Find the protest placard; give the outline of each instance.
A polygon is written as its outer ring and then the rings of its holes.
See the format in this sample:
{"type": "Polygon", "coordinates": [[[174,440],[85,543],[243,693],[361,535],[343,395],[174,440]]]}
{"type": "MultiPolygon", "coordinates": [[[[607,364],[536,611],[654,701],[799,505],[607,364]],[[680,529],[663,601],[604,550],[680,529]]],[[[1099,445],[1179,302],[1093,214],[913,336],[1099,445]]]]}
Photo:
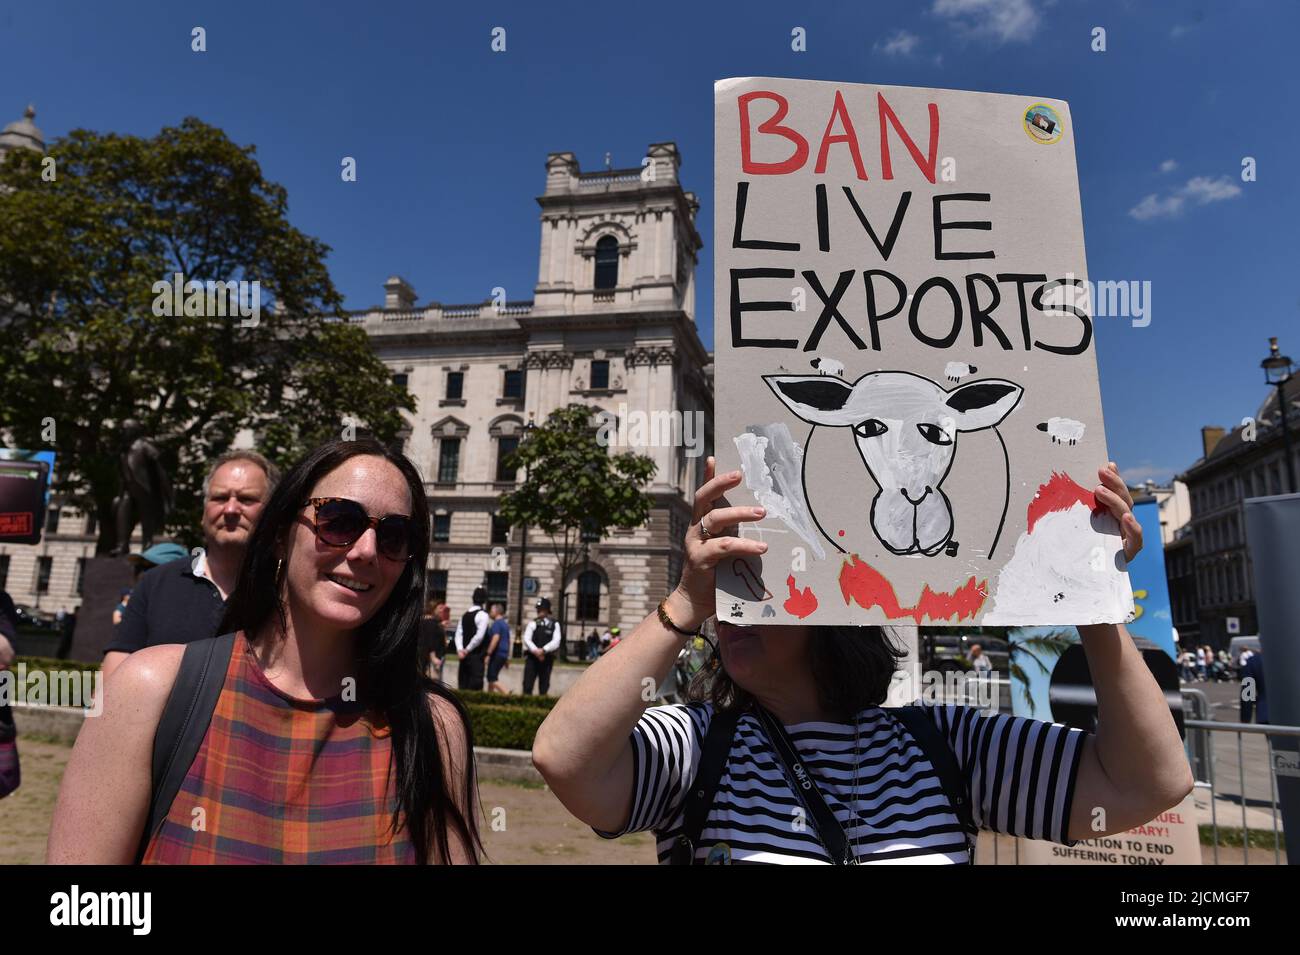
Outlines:
{"type": "Polygon", "coordinates": [[[764,557],[724,560],[717,573],[719,619],[737,623],[1008,625],[1120,622],[1134,610],[1117,522],[1095,510],[1096,469],[1107,462],[1070,113],[1065,102],[1012,95],[767,78],[724,79],[715,85],[715,372],[718,469],[745,472],[729,503],[763,505],[767,518],[743,531],[770,544],[764,557]]]}

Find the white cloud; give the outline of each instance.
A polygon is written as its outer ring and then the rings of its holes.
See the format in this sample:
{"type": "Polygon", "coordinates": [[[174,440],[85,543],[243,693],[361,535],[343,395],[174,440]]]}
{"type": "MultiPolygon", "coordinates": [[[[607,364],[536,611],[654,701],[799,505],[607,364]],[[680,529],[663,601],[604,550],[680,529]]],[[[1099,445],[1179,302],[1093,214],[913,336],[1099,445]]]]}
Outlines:
{"type": "Polygon", "coordinates": [[[1242,194],[1241,188],[1226,175],[1216,178],[1201,176],[1191,178],[1181,187],[1163,196],[1153,193],[1146,196],[1135,206],[1129,210],[1129,215],[1140,221],[1178,216],[1190,200],[1198,205],[1235,198],[1242,194]]]}
{"type": "Polygon", "coordinates": [[[1129,486],[1140,484],[1149,479],[1154,480],[1159,484],[1166,483],[1178,472],[1178,468],[1155,465],[1147,462],[1134,466],[1121,468],[1121,475],[1129,486]]]}
{"type": "Polygon", "coordinates": [[[1174,171],[1178,168],[1178,164],[1176,160],[1172,159],[1167,159],[1160,164],[1159,169],[1160,173],[1166,173],[1174,171]]]}
{"type": "Polygon", "coordinates": [[[960,31],[971,35],[988,37],[1000,42],[1025,42],[1033,36],[1039,26],[1040,18],[1032,0],[934,0],[931,11],[934,15],[946,18],[960,31]]]}
{"type": "Polygon", "coordinates": [[[872,48],[888,55],[909,55],[914,51],[920,42],[919,36],[900,29],[882,44],[878,42],[872,48]]]}
{"type": "Polygon", "coordinates": [[[1215,179],[1207,177],[1195,177],[1188,181],[1184,189],[1185,194],[1200,204],[1229,199],[1241,195],[1242,189],[1227,176],[1223,175],[1215,179]]]}
{"type": "Polygon", "coordinates": [[[1184,204],[1184,200],[1181,196],[1173,195],[1162,198],[1153,193],[1146,196],[1134,207],[1129,210],[1129,215],[1137,220],[1142,221],[1154,218],[1175,216],[1180,212],[1184,204]]]}

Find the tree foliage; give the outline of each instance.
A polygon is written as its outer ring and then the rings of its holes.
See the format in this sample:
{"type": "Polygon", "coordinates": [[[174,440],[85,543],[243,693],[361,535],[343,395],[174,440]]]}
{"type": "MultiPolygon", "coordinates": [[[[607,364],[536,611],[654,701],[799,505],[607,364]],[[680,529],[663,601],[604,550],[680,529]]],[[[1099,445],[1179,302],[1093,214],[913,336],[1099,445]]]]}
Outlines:
{"type": "Polygon", "coordinates": [[[205,464],[232,445],[241,430],[251,428],[260,451],[285,466],[326,437],[339,436],[350,418],[381,440],[392,439],[403,425],[399,409],[413,410],[414,403],[374,355],[363,331],[347,324],[325,263],[329,247],[290,225],[286,190],[264,178],[253,147],[236,145],[220,130],[191,117],[148,138],[75,130],[42,155],[15,149],[0,164],[0,427],[19,448],[53,448],[59,457],[55,490],[80,508],[98,512],[103,536],[110,532],[112,499],[118,492],[119,422],[134,416],[158,445],[174,478],[178,505],[168,527],[184,536],[195,528],[205,464]],[[155,314],[155,284],[177,273],[186,281],[259,282],[260,317],[155,314]]]}
{"type": "Polygon", "coordinates": [[[544,424],[532,429],[505,463],[508,468],[526,470],[525,480],[500,500],[499,515],[511,526],[526,524],[547,534],[560,567],[561,587],[579,563],[579,547],[584,536],[593,541],[606,535],[612,527],[638,527],[647,520],[654,500],[642,490],[655,475],[656,466],[651,458],[629,452],[612,456],[600,442],[590,406],[572,404],[552,411],[544,424]]]}

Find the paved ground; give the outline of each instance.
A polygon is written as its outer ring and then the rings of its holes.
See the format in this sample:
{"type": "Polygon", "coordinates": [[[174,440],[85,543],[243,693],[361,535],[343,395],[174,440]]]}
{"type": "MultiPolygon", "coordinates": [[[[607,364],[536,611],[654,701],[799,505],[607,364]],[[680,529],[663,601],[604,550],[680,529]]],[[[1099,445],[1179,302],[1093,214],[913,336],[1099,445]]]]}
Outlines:
{"type": "MultiPolygon", "coordinates": [[[[548,790],[538,787],[484,780],[480,789],[487,818],[482,831],[490,863],[504,864],[655,864],[654,840],[647,834],[638,834],[614,841],[602,839],[572,817],[548,790]],[[493,829],[492,819],[499,819],[503,828],[493,829]]],[[[23,783],[17,792],[0,802],[0,865],[42,863],[57,788],[72,747],[25,738],[19,741],[23,783]]]]}

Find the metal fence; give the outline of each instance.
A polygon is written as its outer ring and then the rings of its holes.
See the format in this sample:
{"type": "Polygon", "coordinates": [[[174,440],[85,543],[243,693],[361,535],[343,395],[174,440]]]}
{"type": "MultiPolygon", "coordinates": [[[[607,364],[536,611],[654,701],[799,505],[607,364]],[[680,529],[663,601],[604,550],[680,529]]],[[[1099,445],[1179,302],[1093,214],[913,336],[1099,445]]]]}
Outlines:
{"type": "MultiPolygon", "coordinates": [[[[1212,720],[1209,702],[1203,691],[1193,688],[1181,689],[1185,731],[1185,747],[1197,789],[1208,795],[1213,864],[1250,864],[1251,837],[1270,832],[1274,864],[1283,864],[1278,796],[1273,768],[1276,762],[1274,738],[1300,738],[1300,727],[1263,725],[1212,720]],[[1240,824],[1240,860],[1236,854],[1237,846],[1226,843],[1224,836],[1240,824]],[[1231,807],[1226,813],[1219,812],[1225,804],[1231,807]]],[[[979,677],[968,674],[962,686],[939,693],[939,703],[986,707],[990,700],[995,701],[989,709],[1011,713],[1013,685],[1003,674],[997,673],[979,677]]],[[[999,839],[993,838],[981,842],[976,857],[991,854],[993,864],[999,864],[999,839]]],[[[1019,841],[1014,839],[1014,863],[1019,864],[1019,841]]]]}
{"type": "Polygon", "coordinates": [[[1235,847],[1222,845],[1220,837],[1219,804],[1237,802],[1240,810],[1242,864],[1250,864],[1249,851],[1252,831],[1259,832],[1262,813],[1267,806],[1268,819],[1275,864],[1282,864],[1277,789],[1273,768],[1275,761],[1274,738],[1300,738],[1300,727],[1217,721],[1210,718],[1208,699],[1201,690],[1183,687],[1186,735],[1185,745],[1196,788],[1208,792],[1211,817],[1213,864],[1220,864],[1221,846],[1225,851],[1225,863],[1236,864],[1235,847]],[[1236,764],[1235,781],[1232,773],[1220,773],[1220,763],[1234,760],[1236,764]],[[1235,745],[1218,746],[1226,737],[1213,734],[1234,734],[1235,745]],[[1251,824],[1250,815],[1255,815],[1255,824],[1251,824]],[[1266,784],[1259,776],[1267,777],[1266,784]]]}

